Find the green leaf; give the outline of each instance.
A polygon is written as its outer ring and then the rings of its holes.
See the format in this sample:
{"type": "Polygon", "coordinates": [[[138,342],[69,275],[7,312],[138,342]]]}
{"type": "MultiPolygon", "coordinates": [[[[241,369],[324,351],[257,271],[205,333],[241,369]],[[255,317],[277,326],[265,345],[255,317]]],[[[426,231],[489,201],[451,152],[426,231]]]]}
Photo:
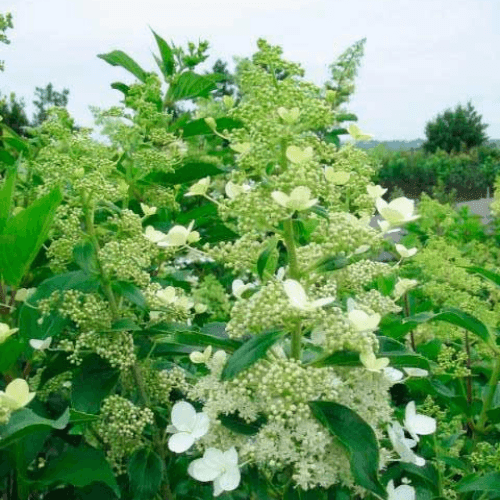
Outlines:
{"type": "MultiPolygon", "coordinates": [[[[182,127],[183,131],[183,138],[201,135],[213,135],[214,133],[213,129],[208,126],[204,118],[199,119],[195,120],[189,122],[182,127]]],[[[230,130],[243,127],[243,123],[237,120],[231,118],[225,117],[220,118],[216,119],[217,130],[230,130]]]]}
{"type": "Polygon", "coordinates": [[[120,497],[120,491],[113,472],[102,451],[91,447],[84,444],[78,447],[69,447],[56,458],[52,460],[43,468],[40,476],[36,479],[35,483],[47,487],[58,484],[72,485],[78,488],[82,488],[96,482],[101,482],[107,485],[117,497],[120,497]]]}
{"type": "Polygon", "coordinates": [[[165,76],[172,76],[175,70],[175,62],[174,55],[172,50],[166,41],[158,35],[155,31],[150,28],[155,37],[158,47],[160,51],[161,59],[161,64],[159,64],[160,69],[165,76]]]}
{"type": "Polygon", "coordinates": [[[118,320],[113,323],[110,331],[142,331],[142,328],[138,325],[130,318],[125,318],[118,320]]]}
{"type": "Polygon", "coordinates": [[[466,329],[477,335],[480,338],[487,343],[489,343],[493,340],[486,325],[472,315],[458,309],[449,307],[444,309],[437,313],[424,312],[407,318],[404,321],[405,324],[413,324],[415,328],[419,323],[424,323],[430,321],[444,321],[466,329]]]}
{"type": "Polygon", "coordinates": [[[134,496],[134,500],[149,500],[153,498],[159,489],[163,476],[165,467],[163,462],[159,455],[149,448],[142,448],[135,451],[129,461],[128,468],[128,475],[132,492],[134,496]]]}
{"type": "Polygon", "coordinates": [[[485,278],[489,281],[494,284],[498,287],[500,287],[500,275],[491,271],[489,271],[481,267],[477,266],[457,266],[465,269],[469,272],[478,274],[485,278]]]}
{"type": "Polygon", "coordinates": [[[70,413],[69,408],[57,419],[53,420],[41,417],[28,408],[23,409],[13,412],[7,424],[0,427],[0,449],[9,446],[25,436],[45,428],[52,428],[60,430],[64,429],[69,424],[69,417],[70,413]]]}
{"type": "Polygon", "coordinates": [[[351,466],[351,471],[356,483],[382,498],[387,499],[387,494],[378,477],[379,463],[379,450],[376,436],[370,425],[362,419],[359,415],[349,408],[334,402],[324,401],[311,401],[309,405],[315,417],[324,425],[327,430],[341,442],[348,452],[351,466]]]}
{"type": "Polygon", "coordinates": [[[75,410],[76,409],[70,409],[70,418],[69,423],[74,424],[80,424],[84,423],[93,422],[100,419],[101,418],[97,415],[87,413],[75,410]]]}
{"type": "Polygon", "coordinates": [[[359,357],[359,353],[353,351],[343,350],[342,351],[338,351],[332,354],[327,357],[321,357],[316,360],[311,362],[311,366],[312,365],[316,367],[333,366],[362,366],[362,364],[359,357]]]}
{"type": "Polygon", "coordinates": [[[173,185],[183,184],[209,176],[215,176],[224,172],[223,171],[211,163],[195,162],[191,163],[187,163],[172,173],[154,172],[149,174],[142,179],[142,183],[150,184],[173,185]]]}
{"type": "Polygon", "coordinates": [[[113,291],[119,295],[125,297],[129,301],[139,307],[139,308],[144,310],[147,307],[146,300],[140,289],[136,285],[132,283],[119,281],[120,282],[113,282],[112,287],[113,291]]]}
{"type": "Polygon", "coordinates": [[[100,54],[97,56],[108,63],[113,66],[120,66],[127,70],[135,76],[141,81],[145,83],[146,82],[147,74],[135,61],[126,54],[120,50],[116,50],[106,54],[100,54]]]}
{"type": "Polygon", "coordinates": [[[253,337],[235,351],[231,357],[227,360],[221,375],[221,380],[229,380],[233,378],[241,372],[254,364],[258,360],[264,357],[268,349],[278,341],[284,334],[282,331],[271,331],[253,337]]]}
{"type": "Polygon", "coordinates": [[[276,248],[278,241],[277,237],[272,237],[269,241],[265,249],[261,253],[258,258],[257,263],[257,271],[261,281],[264,277],[265,271],[268,271],[271,275],[274,274],[276,262],[272,262],[272,257],[276,252],[276,248]],[[268,263],[274,263],[274,269],[268,269],[268,263]]]}
{"type": "Polygon", "coordinates": [[[74,247],[73,251],[73,255],[74,259],[77,264],[85,273],[90,274],[98,274],[98,265],[97,258],[94,247],[91,242],[83,242],[74,247]]]}
{"type": "Polygon", "coordinates": [[[377,358],[381,358],[386,357],[390,359],[390,367],[413,367],[428,370],[430,369],[429,363],[427,359],[420,355],[407,350],[403,344],[391,338],[380,336],[378,337],[379,343],[379,352],[376,354],[377,358]]]}
{"type": "Polygon", "coordinates": [[[317,263],[316,268],[320,272],[325,272],[337,270],[346,267],[349,263],[349,259],[345,257],[341,256],[329,256],[322,259],[317,263]]]}
{"type": "Polygon", "coordinates": [[[87,413],[94,414],[98,413],[102,402],[109,394],[115,386],[118,381],[120,374],[119,370],[111,367],[108,362],[99,357],[97,354],[91,354],[85,358],[73,378],[71,395],[72,401],[72,405],[76,410],[87,413]]]}
{"type": "Polygon", "coordinates": [[[0,237],[0,274],[6,283],[16,287],[20,284],[27,271],[47,238],[56,210],[62,199],[62,195],[58,187],[47,195],[37,200],[27,208],[5,222],[3,233],[0,237]]]}
{"type": "Polygon", "coordinates": [[[211,91],[218,89],[216,83],[226,78],[222,75],[216,73],[205,75],[200,75],[191,71],[187,71],[180,74],[176,82],[172,82],[167,92],[167,99],[174,102],[187,99],[193,99],[199,97],[208,97],[211,91]]]}
{"type": "Polygon", "coordinates": [[[130,87],[123,83],[119,82],[115,82],[111,84],[111,88],[121,91],[125,96],[127,96],[130,89],[130,87]]]}
{"type": "Polygon", "coordinates": [[[241,342],[228,338],[221,338],[194,331],[180,331],[170,332],[161,330],[161,325],[158,325],[146,331],[145,333],[164,333],[161,338],[162,342],[187,346],[205,347],[209,345],[233,352],[241,346],[241,342]]]}
{"type": "Polygon", "coordinates": [[[12,202],[16,179],[16,173],[14,172],[9,175],[6,180],[4,180],[2,188],[0,191],[0,235],[4,228],[9,217],[11,208],[12,202]]]}
{"type": "Polygon", "coordinates": [[[267,418],[262,414],[254,421],[249,423],[244,420],[240,417],[235,414],[227,415],[222,414],[218,417],[221,423],[227,428],[236,433],[246,435],[254,435],[258,433],[262,426],[267,423],[267,418]]]}
{"type": "Polygon", "coordinates": [[[10,166],[14,165],[16,161],[15,157],[5,150],[0,150],[0,162],[2,162],[10,166]]]}
{"type": "Polygon", "coordinates": [[[462,493],[477,491],[491,491],[500,493],[500,472],[490,472],[481,477],[476,474],[472,474],[463,478],[456,486],[457,492],[462,493]]]}

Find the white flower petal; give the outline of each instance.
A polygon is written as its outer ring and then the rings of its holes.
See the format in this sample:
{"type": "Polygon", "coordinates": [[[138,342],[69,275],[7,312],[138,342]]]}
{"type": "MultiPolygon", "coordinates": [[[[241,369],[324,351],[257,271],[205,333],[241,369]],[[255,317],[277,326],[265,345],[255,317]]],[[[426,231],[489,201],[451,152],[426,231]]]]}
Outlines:
{"type": "Polygon", "coordinates": [[[426,370],[418,368],[404,367],[403,368],[403,369],[409,377],[423,377],[427,376],[429,372],[426,370]]]}
{"type": "Polygon", "coordinates": [[[182,453],[188,450],[194,444],[195,440],[194,436],[188,432],[180,432],[175,434],[174,434],[169,438],[168,443],[168,448],[172,451],[176,453],[182,453]]]}
{"type": "Polygon", "coordinates": [[[224,459],[227,464],[233,465],[237,465],[238,463],[238,456],[236,448],[234,446],[227,450],[224,454],[224,459]]]}
{"type": "Polygon", "coordinates": [[[188,470],[188,474],[195,479],[202,482],[206,482],[215,480],[220,474],[221,470],[216,466],[209,461],[206,460],[205,455],[203,458],[195,460],[189,465],[188,470]]]}
{"type": "Polygon", "coordinates": [[[275,191],[271,193],[272,198],[280,205],[286,208],[288,204],[290,198],[284,193],[280,191],[275,191]]]}
{"type": "Polygon", "coordinates": [[[306,305],[308,301],[306,293],[304,289],[300,283],[291,279],[287,279],[283,283],[284,290],[293,306],[303,309],[306,305]]]}
{"type": "Polygon", "coordinates": [[[189,403],[185,401],[180,401],[175,404],[172,409],[171,419],[174,426],[181,431],[187,432],[191,432],[194,427],[196,423],[196,411],[194,407],[189,403]]]}
{"type": "Polygon", "coordinates": [[[201,412],[196,414],[196,422],[194,427],[192,433],[193,438],[199,438],[205,435],[208,431],[210,422],[207,414],[201,412]]]}
{"type": "Polygon", "coordinates": [[[241,477],[239,468],[237,466],[233,466],[228,468],[221,476],[217,478],[219,484],[224,491],[231,491],[237,488],[240,482],[241,477]]]}

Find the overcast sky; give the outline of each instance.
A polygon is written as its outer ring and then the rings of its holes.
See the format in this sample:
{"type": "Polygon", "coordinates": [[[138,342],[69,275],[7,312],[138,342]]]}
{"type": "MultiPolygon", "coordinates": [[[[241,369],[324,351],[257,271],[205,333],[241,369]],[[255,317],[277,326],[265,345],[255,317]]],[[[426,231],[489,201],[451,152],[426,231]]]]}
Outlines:
{"type": "Polygon", "coordinates": [[[500,138],[500,0],[174,0],[0,0],[0,13],[11,11],[14,17],[14,30],[9,30],[10,45],[0,45],[0,58],[5,60],[5,72],[0,74],[0,92],[14,91],[25,99],[31,117],[34,89],[52,82],[56,89],[68,88],[70,92],[68,108],[79,125],[92,126],[91,105],[104,108],[119,104],[123,94],[109,87],[114,81],[133,83],[134,77],[121,68],[110,66],[96,56],[119,48],[131,56],[147,71],[158,70],[151,52],[158,52],[149,25],[162,37],[178,46],[201,39],[209,40],[211,57],[202,69],[209,69],[218,57],[228,61],[230,69],[234,68],[233,56],[248,57],[256,51],[256,40],[262,37],[272,44],[282,46],[287,59],[301,63],[306,71],[306,79],[321,85],[329,78],[328,66],[351,44],[366,37],[365,53],[356,82],[356,91],[348,108],[359,117],[358,126],[378,140],[424,138],[425,123],[445,109],[470,100],[489,126],[486,132],[490,138],[500,138]]]}

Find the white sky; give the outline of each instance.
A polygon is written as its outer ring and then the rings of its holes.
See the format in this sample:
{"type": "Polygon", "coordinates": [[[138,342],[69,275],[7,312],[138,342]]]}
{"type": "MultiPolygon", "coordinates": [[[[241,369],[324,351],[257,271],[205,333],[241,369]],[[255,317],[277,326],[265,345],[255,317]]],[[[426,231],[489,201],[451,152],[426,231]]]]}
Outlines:
{"type": "Polygon", "coordinates": [[[301,63],[306,71],[306,78],[321,86],[328,78],[328,66],[351,44],[366,36],[365,54],[356,82],[356,92],[348,108],[359,117],[358,126],[378,140],[424,138],[425,123],[447,108],[470,100],[489,126],[486,132],[490,138],[500,138],[500,0],[132,0],[0,0],[0,12],[11,11],[14,17],[14,30],[8,30],[11,45],[0,45],[0,58],[6,61],[5,73],[0,73],[0,90],[3,94],[12,91],[25,98],[31,117],[34,89],[52,82],[57,90],[70,89],[68,108],[79,125],[92,126],[91,104],[103,108],[119,104],[123,94],[109,87],[115,81],[132,82],[134,77],[121,68],[110,66],[96,56],[119,48],[131,56],[147,71],[158,70],[151,53],[158,50],[149,26],[168,42],[185,46],[188,41],[209,40],[211,57],[202,69],[208,69],[220,57],[234,69],[233,56],[246,57],[256,52],[256,40],[263,36],[270,44],[283,46],[286,59],[301,63]]]}

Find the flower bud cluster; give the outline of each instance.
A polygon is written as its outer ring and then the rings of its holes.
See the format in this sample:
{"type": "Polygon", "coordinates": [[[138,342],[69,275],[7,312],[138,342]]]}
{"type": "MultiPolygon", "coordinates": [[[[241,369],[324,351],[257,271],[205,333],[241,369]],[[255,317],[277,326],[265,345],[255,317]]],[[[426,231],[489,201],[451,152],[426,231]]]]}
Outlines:
{"type": "Polygon", "coordinates": [[[336,275],[338,282],[338,286],[348,291],[359,292],[363,291],[365,285],[372,282],[377,276],[388,276],[393,272],[392,267],[387,264],[379,262],[374,262],[366,259],[362,259],[338,271],[336,275]]]}
{"type": "Polygon", "coordinates": [[[466,350],[456,350],[454,347],[443,344],[438,355],[437,362],[437,366],[434,370],[435,375],[445,374],[455,378],[462,378],[470,376],[472,372],[467,366],[468,358],[466,350]]]}
{"type": "Polygon", "coordinates": [[[118,367],[121,371],[133,365],[136,360],[133,336],[127,332],[110,332],[104,333],[91,331],[89,332],[81,333],[77,338],[74,345],[74,350],[68,357],[69,361],[77,365],[81,364],[83,356],[90,350],[109,362],[112,367],[118,367]]]}
{"type": "Polygon", "coordinates": [[[154,420],[154,413],[148,408],[140,408],[134,405],[128,400],[118,395],[112,395],[105,399],[102,404],[100,413],[101,419],[94,427],[96,431],[104,442],[107,449],[106,455],[109,462],[118,475],[125,473],[125,460],[129,458],[134,451],[143,443],[143,433],[147,425],[153,424],[154,420]]]}

